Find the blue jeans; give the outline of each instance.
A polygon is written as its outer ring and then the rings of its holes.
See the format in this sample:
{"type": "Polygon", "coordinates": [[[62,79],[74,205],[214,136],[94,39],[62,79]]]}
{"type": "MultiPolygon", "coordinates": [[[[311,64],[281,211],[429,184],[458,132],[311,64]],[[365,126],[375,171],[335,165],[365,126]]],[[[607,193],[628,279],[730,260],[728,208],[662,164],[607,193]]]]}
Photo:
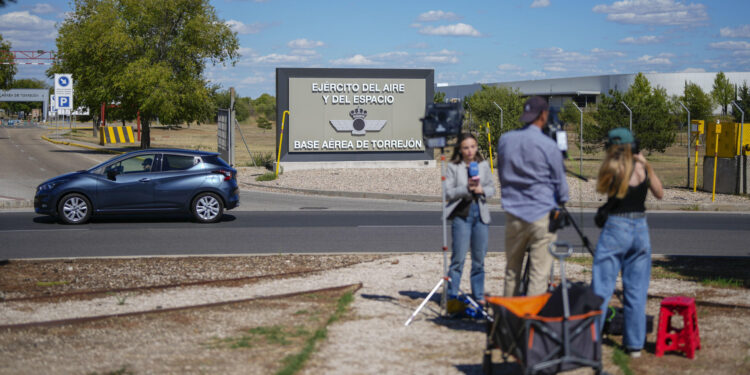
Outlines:
{"type": "Polygon", "coordinates": [[[646,218],[639,218],[635,219],[610,215],[599,237],[594,258],[592,274],[592,286],[595,293],[605,299],[600,309],[604,312],[598,321],[598,331],[601,337],[602,328],[605,320],[609,301],[614,291],[618,273],[622,270],[624,314],[624,331],[623,344],[626,349],[639,350],[644,347],[646,336],[646,316],[645,309],[650,278],[651,264],[651,248],[647,222],[646,218]]]}
{"type": "Polygon", "coordinates": [[[484,280],[485,276],[484,265],[484,259],[487,251],[488,239],[488,225],[481,221],[478,204],[474,201],[470,207],[469,215],[465,219],[460,217],[455,217],[452,222],[452,249],[451,262],[448,275],[452,281],[449,283],[448,292],[449,297],[458,295],[462,272],[467,252],[471,247],[471,269],[470,280],[472,292],[475,300],[484,300],[484,280]]]}

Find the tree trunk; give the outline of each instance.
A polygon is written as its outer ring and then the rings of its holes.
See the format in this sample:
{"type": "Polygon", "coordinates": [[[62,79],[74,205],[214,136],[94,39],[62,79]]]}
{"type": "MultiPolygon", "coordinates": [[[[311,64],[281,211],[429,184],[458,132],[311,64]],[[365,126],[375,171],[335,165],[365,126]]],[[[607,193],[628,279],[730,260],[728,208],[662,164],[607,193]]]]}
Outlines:
{"type": "Polygon", "coordinates": [[[148,116],[142,116],[141,119],[142,134],[141,135],[141,148],[146,149],[150,148],[150,120],[148,116]]]}

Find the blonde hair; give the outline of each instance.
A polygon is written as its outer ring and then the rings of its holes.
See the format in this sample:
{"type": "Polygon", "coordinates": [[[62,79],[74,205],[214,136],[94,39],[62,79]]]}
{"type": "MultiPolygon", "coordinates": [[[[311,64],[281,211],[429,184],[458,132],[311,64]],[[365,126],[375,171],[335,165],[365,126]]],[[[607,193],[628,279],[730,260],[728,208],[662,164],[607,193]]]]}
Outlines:
{"type": "Polygon", "coordinates": [[[633,169],[633,157],[630,144],[613,145],[608,148],[606,156],[599,170],[597,181],[596,191],[601,194],[607,194],[608,197],[616,197],[622,199],[627,192],[629,182],[633,169]]]}

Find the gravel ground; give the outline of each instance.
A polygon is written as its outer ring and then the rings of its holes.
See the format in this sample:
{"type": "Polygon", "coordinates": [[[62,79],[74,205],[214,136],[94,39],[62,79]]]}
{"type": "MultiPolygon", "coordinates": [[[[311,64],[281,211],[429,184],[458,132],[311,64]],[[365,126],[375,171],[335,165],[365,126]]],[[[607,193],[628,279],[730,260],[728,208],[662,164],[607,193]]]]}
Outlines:
{"type": "MultiPolygon", "coordinates": [[[[239,168],[239,182],[274,188],[288,188],[331,191],[340,191],[415,195],[439,197],[441,193],[440,168],[356,169],[328,169],[291,171],[280,174],[277,180],[260,182],[255,180],[256,177],[267,172],[264,168],[239,168]]],[[[605,196],[595,193],[595,180],[584,182],[572,177],[567,177],[570,190],[570,202],[601,202],[605,196]]],[[[711,193],[699,191],[694,193],[688,189],[665,189],[665,195],[662,201],[681,204],[711,204],[711,193]]],[[[733,204],[740,203],[750,205],[750,199],[741,196],[721,194],[717,194],[715,204],[733,204]]],[[[494,198],[500,198],[499,182],[495,176],[497,194],[494,198]]],[[[647,202],[655,202],[654,198],[649,194],[647,202]]]]}
{"type": "MultiPolygon", "coordinates": [[[[4,324],[145,310],[160,306],[164,308],[285,293],[359,283],[364,285],[356,295],[347,318],[329,327],[328,336],[314,354],[302,374],[395,374],[399,373],[470,374],[480,373],[482,351],[485,344],[484,325],[474,321],[441,319],[437,317],[437,303],[430,303],[409,327],[404,327],[405,321],[439,279],[442,272],[442,254],[403,254],[378,257],[364,256],[359,263],[306,276],[264,281],[238,286],[198,286],[129,295],[122,305],[115,296],[107,295],[91,299],[53,302],[0,302],[0,321],[4,324]]],[[[254,363],[262,360],[212,351],[202,346],[209,338],[230,336],[242,327],[251,327],[292,318],[295,308],[288,306],[236,309],[226,312],[212,310],[199,314],[201,318],[212,317],[204,328],[201,320],[164,324],[133,325],[132,331],[127,320],[111,324],[121,329],[105,329],[94,324],[62,329],[36,329],[20,331],[0,331],[0,352],[6,358],[15,358],[0,369],[0,374],[39,373],[47,369],[57,369],[56,373],[87,373],[118,368],[125,363],[136,373],[264,373],[254,363]]],[[[659,360],[647,352],[641,360],[650,363],[642,373],[663,373],[676,369],[710,369],[713,374],[733,374],[750,370],[747,351],[750,347],[750,326],[745,324],[750,316],[749,309],[732,309],[727,313],[715,314],[711,309],[699,307],[703,346],[695,362],[672,355],[659,360]]],[[[706,301],[747,304],[750,292],[745,288],[719,289],[693,282],[670,280],[653,280],[649,293],[660,295],[689,295],[706,301]]],[[[502,273],[505,266],[504,255],[492,253],[486,259],[486,291],[495,295],[502,291],[502,273]]],[[[174,275],[188,275],[195,267],[194,259],[179,259],[171,265],[174,275]]],[[[586,281],[590,274],[584,266],[568,261],[568,278],[586,281]]],[[[611,346],[604,346],[605,369],[615,374],[620,372],[611,362],[611,346]]],[[[647,314],[658,315],[658,299],[650,299],[647,314]]],[[[461,282],[465,289],[468,284],[468,263],[461,282]]],[[[283,269],[287,259],[280,257],[278,269],[283,269]]],[[[270,256],[263,261],[271,263],[275,256],[270,256]]]]}

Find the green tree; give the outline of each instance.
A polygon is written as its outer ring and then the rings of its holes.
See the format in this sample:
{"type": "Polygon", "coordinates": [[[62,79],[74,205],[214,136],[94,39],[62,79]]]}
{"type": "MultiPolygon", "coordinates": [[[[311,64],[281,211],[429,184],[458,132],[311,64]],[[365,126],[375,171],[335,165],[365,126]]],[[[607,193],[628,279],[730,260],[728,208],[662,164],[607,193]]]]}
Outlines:
{"type": "Polygon", "coordinates": [[[257,126],[262,129],[267,130],[272,128],[272,123],[265,118],[265,117],[262,116],[257,119],[257,126]]]}
{"type": "Polygon", "coordinates": [[[684,90],[684,94],[680,99],[690,111],[691,119],[700,120],[707,120],[712,115],[714,104],[711,95],[705,93],[699,85],[691,82],[686,82],[684,90]]]}
{"type": "MultiPolygon", "coordinates": [[[[584,142],[583,149],[585,153],[591,153],[596,151],[602,138],[602,131],[596,120],[592,111],[587,108],[583,112],[583,140],[584,142]]],[[[575,108],[575,104],[569,100],[563,107],[560,113],[560,119],[563,123],[573,127],[575,130],[574,140],[577,147],[580,147],[580,134],[581,112],[575,108]]]]}
{"type": "MultiPolygon", "coordinates": [[[[742,85],[738,87],[738,99],[737,103],[745,114],[745,123],[750,122],[750,88],[745,80],[742,85]]],[[[741,122],[742,118],[741,112],[737,110],[733,107],[732,113],[734,118],[737,123],[741,122]]]]}
{"type": "MultiPolygon", "coordinates": [[[[244,98],[236,94],[235,97],[235,114],[237,121],[241,122],[246,120],[250,115],[251,107],[249,98],[244,98]]],[[[229,109],[231,102],[231,95],[229,90],[218,90],[211,95],[216,108],[229,109]]],[[[216,115],[216,111],[214,109],[214,116],[216,115]]]]}
{"type": "Polygon", "coordinates": [[[493,150],[500,136],[505,132],[519,128],[523,125],[519,121],[522,111],[524,100],[519,90],[506,87],[502,87],[482,85],[481,89],[465,100],[465,105],[470,107],[475,128],[469,129],[478,135],[479,146],[485,156],[488,156],[489,146],[486,126],[489,121],[491,138],[493,143],[493,150]],[[501,110],[493,103],[497,103],[503,110],[503,126],[501,130],[500,124],[501,110]]]}
{"type": "Polygon", "coordinates": [[[276,102],[275,97],[265,93],[252,101],[252,107],[254,112],[260,116],[264,117],[272,121],[276,121],[276,102]]]}
{"type": "MultiPolygon", "coordinates": [[[[13,56],[10,52],[11,46],[10,42],[3,40],[2,35],[0,35],[0,62],[3,62],[0,65],[0,90],[7,90],[13,87],[12,86],[14,77],[17,72],[17,68],[15,64],[13,64],[13,56]]],[[[0,4],[0,6],[4,6],[6,4],[0,4]]]]}
{"type": "Polygon", "coordinates": [[[721,105],[722,109],[722,115],[727,115],[728,106],[734,99],[734,88],[724,73],[721,70],[716,76],[714,81],[713,88],[711,95],[717,104],[721,105]]]}
{"type": "Polygon", "coordinates": [[[439,91],[434,93],[433,102],[436,103],[441,103],[445,102],[446,94],[445,92],[439,92],[439,91]]]}
{"type": "Polygon", "coordinates": [[[60,26],[56,43],[60,60],[48,71],[48,75],[61,72],[72,73],[76,84],[76,105],[84,104],[93,109],[101,102],[117,102],[125,116],[133,117],[140,110],[143,131],[141,148],[150,147],[150,122],[157,118],[164,124],[199,122],[213,117],[213,106],[210,98],[211,90],[204,75],[206,64],[234,64],[237,58],[238,42],[236,34],[221,20],[207,0],[73,0],[73,11],[60,26]]]}
{"type": "Polygon", "coordinates": [[[654,151],[663,152],[673,143],[676,132],[673,113],[670,109],[670,101],[665,89],[660,87],[652,88],[649,81],[641,72],[637,74],[633,83],[625,94],[611,90],[608,96],[603,96],[594,117],[599,125],[599,134],[600,142],[604,141],[609,130],[618,127],[629,127],[629,115],[622,102],[626,103],[633,113],[633,133],[640,140],[641,148],[650,152],[654,151]]]}

